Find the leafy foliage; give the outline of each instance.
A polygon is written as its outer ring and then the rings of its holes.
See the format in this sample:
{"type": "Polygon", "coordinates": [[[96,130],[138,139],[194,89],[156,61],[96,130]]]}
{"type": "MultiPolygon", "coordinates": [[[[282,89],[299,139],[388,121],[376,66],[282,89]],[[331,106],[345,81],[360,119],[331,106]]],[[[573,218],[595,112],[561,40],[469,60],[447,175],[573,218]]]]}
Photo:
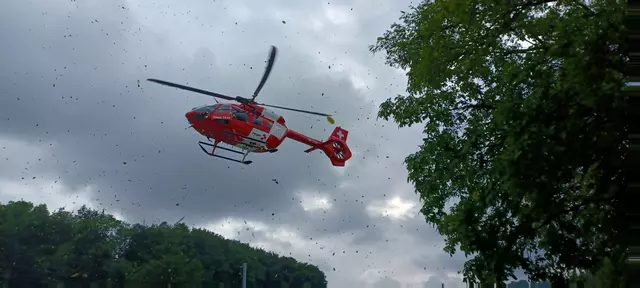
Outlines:
{"type": "Polygon", "coordinates": [[[170,225],[166,223],[149,226],[137,224],[131,225],[118,220],[111,215],[84,207],[73,213],[62,210],[49,213],[45,205],[35,206],[29,202],[19,201],[0,205],[0,283],[13,287],[41,287],[45,284],[64,283],[69,287],[87,287],[98,284],[108,287],[166,287],[171,284],[175,287],[239,287],[241,282],[242,262],[248,263],[247,287],[313,287],[326,287],[325,275],[317,267],[299,262],[289,257],[281,257],[276,254],[253,248],[240,242],[225,239],[215,233],[201,229],[191,229],[183,224],[170,225]]]}
{"type": "Polygon", "coordinates": [[[447,239],[446,251],[454,253],[458,247],[471,259],[465,265],[465,276],[492,281],[506,280],[517,269],[522,267],[533,280],[560,279],[573,269],[596,270],[605,256],[620,257],[614,239],[620,238],[616,209],[623,179],[621,164],[624,157],[623,85],[622,24],[625,9],[623,1],[575,1],[528,0],[510,1],[482,0],[425,1],[402,14],[400,24],[395,23],[371,48],[372,52],[385,51],[388,64],[408,71],[408,95],[400,95],[381,104],[379,117],[394,120],[400,127],[424,122],[424,141],[419,151],[406,157],[409,178],[424,202],[421,212],[447,239]]]}

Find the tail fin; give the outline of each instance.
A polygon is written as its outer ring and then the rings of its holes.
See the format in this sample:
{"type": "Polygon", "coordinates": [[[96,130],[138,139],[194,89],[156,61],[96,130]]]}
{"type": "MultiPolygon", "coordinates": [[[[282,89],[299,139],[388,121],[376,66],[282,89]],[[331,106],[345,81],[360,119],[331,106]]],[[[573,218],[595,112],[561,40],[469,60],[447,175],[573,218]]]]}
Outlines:
{"type": "Polygon", "coordinates": [[[346,143],[348,131],[340,127],[336,127],[332,133],[326,141],[315,146],[305,151],[308,153],[317,149],[321,149],[329,158],[334,166],[344,167],[346,161],[351,158],[352,154],[349,148],[346,143]]]}

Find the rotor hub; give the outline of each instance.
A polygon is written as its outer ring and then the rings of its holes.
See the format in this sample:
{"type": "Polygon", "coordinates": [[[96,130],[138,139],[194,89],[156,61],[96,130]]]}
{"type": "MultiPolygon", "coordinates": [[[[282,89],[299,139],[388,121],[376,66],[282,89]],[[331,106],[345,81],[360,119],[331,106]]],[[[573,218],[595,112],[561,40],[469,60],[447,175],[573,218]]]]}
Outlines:
{"type": "Polygon", "coordinates": [[[236,95],[235,100],[241,104],[247,105],[253,103],[251,102],[255,102],[251,99],[245,98],[241,96],[237,96],[236,95]]]}

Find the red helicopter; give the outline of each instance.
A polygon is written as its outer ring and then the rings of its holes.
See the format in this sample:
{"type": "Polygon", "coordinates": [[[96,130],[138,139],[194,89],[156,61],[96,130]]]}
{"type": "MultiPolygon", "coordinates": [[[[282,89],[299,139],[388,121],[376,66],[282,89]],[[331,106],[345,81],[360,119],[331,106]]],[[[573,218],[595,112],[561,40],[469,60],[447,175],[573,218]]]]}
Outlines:
{"type": "Polygon", "coordinates": [[[286,137],[310,146],[305,152],[309,152],[319,149],[325,153],[334,166],[343,167],[352,154],[346,143],[348,131],[337,126],[326,141],[320,141],[290,129],[285,124],[284,118],[267,107],[282,109],[327,117],[328,121],[333,125],[334,121],[329,114],[315,112],[259,103],[255,103],[255,99],[267,80],[273,66],[277,51],[276,46],[271,46],[268,62],[262,78],[252,97],[246,98],[239,96],[233,97],[157,79],[147,79],[148,81],[213,97],[217,104],[195,107],[184,115],[190,124],[189,128],[193,128],[214,144],[200,141],[199,146],[207,155],[248,165],[253,162],[245,159],[249,153],[274,153],[286,137]],[[241,160],[215,154],[216,148],[243,155],[241,160]],[[219,146],[220,142],[240,148],[240,151],[219,146]],[[239,104],[232,104],[218,103],[217,98],[236,102],[239,104]],[[212,147],[210,152],[203,145],[212,147]]]}

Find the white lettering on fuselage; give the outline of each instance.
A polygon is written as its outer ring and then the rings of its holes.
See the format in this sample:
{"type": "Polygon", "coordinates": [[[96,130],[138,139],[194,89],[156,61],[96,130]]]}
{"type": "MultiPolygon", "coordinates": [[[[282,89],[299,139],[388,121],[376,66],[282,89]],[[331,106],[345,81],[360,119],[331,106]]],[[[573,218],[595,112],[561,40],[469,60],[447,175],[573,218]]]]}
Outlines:
{"type": "Polygon", "coordinates": [[[256,128],[253,128],[248,137],[243,137],[242,141],[237,143],[235,146],[245,150],[248,150],[252,152],[263,152],[267,149],[265,143],[269,137],[269,133],[263,131],[256,128]]]}

